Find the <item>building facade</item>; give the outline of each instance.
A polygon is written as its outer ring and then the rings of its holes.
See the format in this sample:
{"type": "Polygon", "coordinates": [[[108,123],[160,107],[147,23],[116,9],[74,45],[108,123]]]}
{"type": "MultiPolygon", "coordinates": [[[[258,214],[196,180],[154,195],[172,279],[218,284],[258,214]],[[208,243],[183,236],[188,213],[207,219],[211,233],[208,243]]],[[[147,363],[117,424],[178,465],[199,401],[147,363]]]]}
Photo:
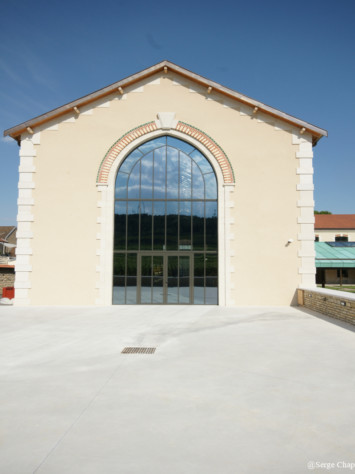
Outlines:
{"type": "Polygon", "coordinates": [[[325,286],[326,284],[343,285],[353,285],[355,282],[355,214],[317,214],[315,219],[316,273],[316,283],[325,286]]]}
{"type": "Polygon", "coordinates": [[[18,230],[15,304],[68,304],[73,305],[162,304],[272,305],[294,303],[297,288],[301,285],[315,286],[314,219],[312,148],[326,132],[316,127],[240,94],[164,60],[152,67],[5,132],[21,144],[20,163],[18,230]]]}

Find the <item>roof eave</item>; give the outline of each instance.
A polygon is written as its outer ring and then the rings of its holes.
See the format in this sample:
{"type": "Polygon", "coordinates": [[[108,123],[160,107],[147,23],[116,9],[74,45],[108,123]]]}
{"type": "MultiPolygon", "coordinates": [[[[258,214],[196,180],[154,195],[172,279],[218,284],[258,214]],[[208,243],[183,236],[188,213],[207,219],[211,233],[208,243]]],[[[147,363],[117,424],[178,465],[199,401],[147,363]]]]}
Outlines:
{"type": "Polygon", "coordinates": [[[74,111],[74,107],[78,108],[89,104],[99,99],[109,95],[121,88],[127,87],[145,78],[162,71],[168,72],[169,69],[195,82],[208,88],[211,88],[228,97],[250,106],[257,107],[260,111],[287,122],[295,126],[299,126],[302,131],[311,133],[313,146],[315,146],[322,136],[328,136],[327,131],[271,107],[242,94],[203,77],[179,66],[169,61],[165,60],[159,63],[112,84],[43,114],[4,131],[4,136],[10,136],[20,143],[22,134],[27,131],[66,114],[74,111]]]}

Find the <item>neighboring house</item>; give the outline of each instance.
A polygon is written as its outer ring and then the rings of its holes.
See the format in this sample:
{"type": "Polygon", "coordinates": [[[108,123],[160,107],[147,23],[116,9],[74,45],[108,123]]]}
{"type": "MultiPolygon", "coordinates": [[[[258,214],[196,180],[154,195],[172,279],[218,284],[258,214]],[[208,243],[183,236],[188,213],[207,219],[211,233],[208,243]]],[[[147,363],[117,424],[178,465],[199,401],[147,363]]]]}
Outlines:
{"type": "Polygon", "coordinates": [[[0,255],[7,255],[13,257],[15,256],[15,247],[12,246],[14,245],[16,246],[17,238],[17,228],[14,226],[0,226],[0,243],[6,243],[11,244],[11,247],[7,247],[3,245],[0,245],[0,255]]]}
{"type": "Polygon", "coordinates": [[[330,214],[319,214],[315,216],[315,232],[316,266],[317,270],[316,279],[317,284],[335,284],[339,285],[355,283],[355,214],[340,214],[336,215],[330,214]]]}
{"type": "Polygon", "coordinates": [[[315,214],[315,240],[321,242],[344,241],[355,242],[355,214],[315,214]]]}
{"type": "Polygon", "coordinates": [[[10,287],[14,286],[15,276],[15,258],[16,234],[17,228],[13,226],[0,226],[0,296],[4,287],[10,287]]]}
{"type": "Polygon", "coordinates": [[[20,164],[17,261],[16,265],[15,304],[64,304],[68,305],[159,304],[277,305],[296,303],[296,291],[299,286],[315,287],[314,229],[312,148],[326,131],[189,71],[168,61],[167,60],[4,132],[20,143],[20,164]],[[71,230],[63,235],[63,228],[71,230]]]}

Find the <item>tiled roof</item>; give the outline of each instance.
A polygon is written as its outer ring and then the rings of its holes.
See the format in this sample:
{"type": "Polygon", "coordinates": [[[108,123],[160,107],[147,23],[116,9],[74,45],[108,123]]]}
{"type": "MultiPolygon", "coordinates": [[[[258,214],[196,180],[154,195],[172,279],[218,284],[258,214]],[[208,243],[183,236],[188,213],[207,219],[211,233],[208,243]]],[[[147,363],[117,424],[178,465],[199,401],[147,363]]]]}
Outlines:
{"type": "Polygon", "coordinates": [[[315,214],[315,229],[355,229],[355,214],[334,214],[336,215],[328,214],[315,214]]]}

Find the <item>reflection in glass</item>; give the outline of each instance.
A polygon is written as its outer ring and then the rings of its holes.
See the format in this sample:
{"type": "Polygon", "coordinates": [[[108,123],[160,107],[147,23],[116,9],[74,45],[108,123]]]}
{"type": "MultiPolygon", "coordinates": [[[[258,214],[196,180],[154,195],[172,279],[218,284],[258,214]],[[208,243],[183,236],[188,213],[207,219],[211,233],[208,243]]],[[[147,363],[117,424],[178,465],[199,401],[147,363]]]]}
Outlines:
{"type": "Polygon", "coordinates": [[[204,250],[204,236],[205,232],[204,227],[204,202],[192,202],[193,227],[193,250],[204,250]]]}
{"type": "Polygon", "coordinates": [[[213,173],[206,174],[204,175],[205,183],[206,195],[206,199],[217,199],[217,186],[215,174],[212,172],[213,173]]]}
{"type": "Polygon", "coordinates": [[[180,233],[179,246],[179,250],[192,250],[191,241],[191,201],[180,201],[180,233]]]}
{"type": "Polygon", "coordinates": [[[161,199],[161,198],[165,199],[166,185],[166,148],[161,148],[154,151],[154,198],[157,199],[161,199]]]}
{"type": "Polygon", "coordinates": [[[124,199],[128,198],[127,197],[127,184],[128,176],[130,176],[126,173],[120,172],[117,175],[115,193],[115,198],[124,199]]]}
{"type": "Polygon", "coordinates": [[[206,290],[205,304],[217,304],[218,302],[218,278],[216,277],[206,277],[206,283],[205,292],[206,290]]]}
{"type": "Polygon", "coordinates": [[[140,295],[142,304],[150,304],[152,299],[151,291],[152,281],[152,256],[141,256],[141,293],[140,295]]]}
{"type": "Polygon", "coordinates": [[[140,212],[141,212],[140,217],[141,220],[140,225],[140,250],[152,250],[152,219],[153,221],[152,212],[152,201],[141,201],[140,212]]]}
{"type": "Polygon", "coordinates": [[[171,148],[167,148],[167,178],[166,176],[167,183],[167,199],[178,199],[179,171],[179,163],[178,150],[171,148]]]}
{"type": "Polygon", "coordinates": [[[179,303],[184,303],[186,304],[190,302],[190,283],[189,272],[190,268],[189,264],[190,260],[190,257],[179,257],[179,303]]]}
{"type": "Polygon", "coordinates": [[[163,280],[164,275],[163,268],[163,256],[154,256],[153,259],[153,298],[152,302],[155,304],[163,304],[163,291],[164,287],[163,280]]]}
{"type": "Polygon", "coordinates": [[[115,229],[114,238],[114,250],[126,250],[126,223],[127,205],[126,201],[119,201],[115,203],[115,216],[114,225],[115,229]]]}
{"type": "Polygon", "coordinates": [[[167,138],[167,142],[168,146],[171,146],[178,149],[182,151],[188,155],[193,151],[194,151],[194,147],[183,141],[179,139],[169,136],[167,138]]]}
{"type": "Polygon", "coordinates": [[[115,253],[113,261],[113,304],[125,304],[125,254],[115,253]]]}
{"type": "Polygon", "coordinates": [[[152,199],[153,187],[152,185],[153,181],[153,153],[151,152],[141,160],[141,199],[152,199]]]}
{"type": "Polygon", "coordinates": [[[202,173],[204,174],[213,172],[212,166],[210,164],[204,156],[197,149],[190,154],[196,164],[198,165],[201,170],[202,173]]]}
{"type": "Polygon", "coordinates": [[[164,136],[146,142],[127,156],[118,171],[115,186],[114,245],[113,304],[217,304],[218,292],[218,266],[217,262],[218,236],[217,182],[212,166],[202,154],[192,146],[176,138],[164,136]],[[190,277],[190,262],[192,267],[190,277]]]}
{"type": "Polygon", "coordinates": [[[177,250],[178,244],[178,201],[168,201],[167,204],[167,250],[177,250]]]}
{"type": "Polygon", "coordinates": [[[153,204],[154,222],[154,226],[153,233],[154,231],[153,242],[153,246],[154,250],[161,250],[165,249],[165,201],[155,201],[153,204]]]}
{"type": "Polygon", "coordinates": [[[138,161],[135,165],[129,177],[128,182],[128,198],[131,199],[139,199],[140,189],[140,179],[141,161],[138,161]]]}
{"type": "Polygon", "coordinates": [[[128,201],[127,208],[127,250],[138,250],[139,224],[139,201],[128,201]]]}
{"type": "Polygon", "coordinates": [[[148,152],[152,150],[166,145],[166,137],[158,137],[158,138],[148,141],[141,145],[138,149],[143,155],[147,154],[148,152]]]}
{"type": "Polygon", "coordinates": [[[130,173],[135,163],[143,156],[138,149],[137,149],[130,153],[130,154],[124,161],[121,166],[119,170],[121,172],[130,173]]]}
{"type": "Polygon", "coordinates": [[[167,298],[167,302],[171,304],[178,303],[178,256],[168,256],[168,279],[167,298]]]}
{"type": "Polygon", "coordinates": [[[180,199],[191,199],[191,191],[192,193],[191,187],[192,183],[191,168],[191,162],[192,164],[191,158],[182,153],[180,153],[180,191],[180,199]]]}
{"type": "Polygon", "coordinates": [[[206,250],[217,250],[217,238],[218,234],[217,225],[217,201],[213,202],[205,202],[206,216],[206,250]]]}
{"type": "Polygon", "coordinates": [[[137,302],[137,277],[127,277],[126,288],[126,304],[136,304],[137,302]]]}
{"type": "Polygon", "coordinates": [[[193,162],[192,163],[192,194],[193,192],[192,198],[195,199],[204,199],[204,181],[203,176],[201,173],[201,171],[197,165],[193,162]]]}

